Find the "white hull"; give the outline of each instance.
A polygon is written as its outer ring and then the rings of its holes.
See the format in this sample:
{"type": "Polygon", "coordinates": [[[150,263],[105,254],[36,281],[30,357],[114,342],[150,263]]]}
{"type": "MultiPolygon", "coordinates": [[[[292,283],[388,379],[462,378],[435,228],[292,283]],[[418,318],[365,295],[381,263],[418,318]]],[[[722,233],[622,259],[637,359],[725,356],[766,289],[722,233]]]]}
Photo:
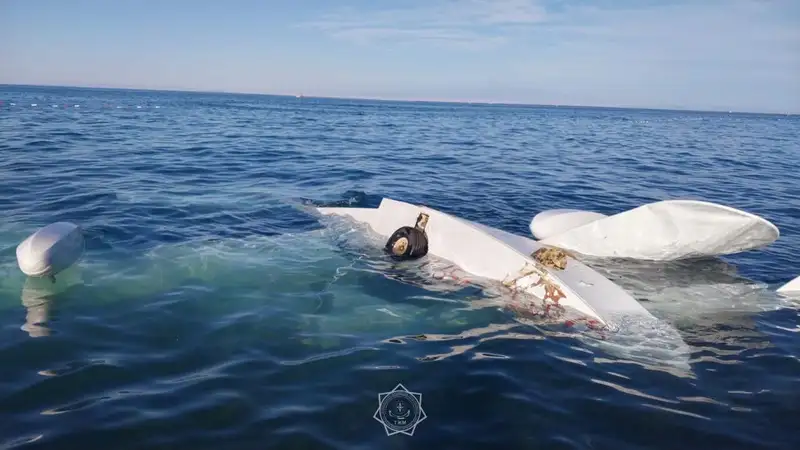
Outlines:
{"type": "Polygon", "coordinates": [[[369,225],[372,230],[387,238],[400,226],[413,226],[420,212],[426,212],[430,217],[426,230],[429,241],[429,254],[448,260],[471,274],[484,278],[503,282],[513,290],[526,292],[539,299],[571,309],[612,329],[617,321],[644,320],[648,322],[658,321],[626,291],[576,259],[568,258],[566,268],[562,270],[546,266],[535,260],[530,254],[544,247],[536,241],[455,217],[427,207],[414,205],[384,198],[378,208],[317,208],[321,214],[346,216],[369,225]]]}

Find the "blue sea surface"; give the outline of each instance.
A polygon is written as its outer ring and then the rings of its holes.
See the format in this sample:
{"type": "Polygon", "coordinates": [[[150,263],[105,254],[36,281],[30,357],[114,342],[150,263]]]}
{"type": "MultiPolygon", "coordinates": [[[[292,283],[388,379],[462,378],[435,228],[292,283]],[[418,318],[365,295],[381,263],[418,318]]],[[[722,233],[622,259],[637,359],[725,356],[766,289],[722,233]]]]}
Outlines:
{"type": "Polygon", "coordinates": [[[529,449],[800,449],[800,300],[776,296],[774,289],[800,274],[800,188],[797,180],[800,133],[799,116],[706,112],[370,101],[225,94],[12,86],[0,86],[0,322],[0,448],[374,449],[378,448],[529,449]],[[562,324],[539,322],[498,304],[490,288],[428,276],[449,270],[440,260],[395,265],[380,252],[380,240],[346,221],[326,221],[313,214],[312,205],[376,207],[383,196],[424,205],[527,237],[531,216],[550,208],[579,208],[611,214],[661,199],[686,198],[713,201],[760,215],[780,227],[781,237],[767,248],[710,261],[654,265],[597,265],[597,269],[630,291],[652,313],[676,329],[690,350],[689,370],[647,362],[603,346],[562,324]],[[54,221],[70,221],[83,226],[87,247],[81,262],[58,276],[55,284],[25,277],[16,266],[15,246],[31,232],[54,221]],[[380,396],[399,385],[420,394],[425,417],[410,434],[390,435],[375,417],[380,396]]]}

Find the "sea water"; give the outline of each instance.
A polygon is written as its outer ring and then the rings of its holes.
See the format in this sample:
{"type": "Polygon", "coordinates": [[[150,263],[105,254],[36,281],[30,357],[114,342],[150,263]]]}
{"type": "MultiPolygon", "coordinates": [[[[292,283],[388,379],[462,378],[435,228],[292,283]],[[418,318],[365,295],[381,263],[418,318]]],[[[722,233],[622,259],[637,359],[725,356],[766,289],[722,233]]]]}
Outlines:
{"type": "Polygon", "coordinates": [[[800,273],[800,205],[795,177],[800,125],[797,116],[619,109],[388,102],[245,95],[0,86],[0,205],[4,214],[0,229],[0,448],[434,448],[493,448],[726,449],[797,448],[800,407],[800,339],[796,299],[779,297],[771,291],[800,273]],[[639,346],[659,347],[652,337],[615,346],[555,322],[519,315],[502,289],[434,259],[398,265],[380,252],[381,240],[352,222],[326,222],[313,214],[314,205],[376,207],[383,196],[428,206],[527,237],[530,217],[547,208],[580,208],[611,214],[665,198],[691,198],[717,202],[759,214],[780,227],[781,239],[766,249],[711,261],[667,264],[622,264],[596,260],[592,266],[630,291],[652,314],[678,332],[688,349],[687,366],[639,357],[639,346]],[[61,219],[78,223],[85,231],[87,249],[80,263],[50,281],[25,278],[15,265],[15,245],[39,227],[61,219]],[[421,395],[425,417],[411,433],[390,435],[375,417],[380,395],[400,385],[421,395]]]}

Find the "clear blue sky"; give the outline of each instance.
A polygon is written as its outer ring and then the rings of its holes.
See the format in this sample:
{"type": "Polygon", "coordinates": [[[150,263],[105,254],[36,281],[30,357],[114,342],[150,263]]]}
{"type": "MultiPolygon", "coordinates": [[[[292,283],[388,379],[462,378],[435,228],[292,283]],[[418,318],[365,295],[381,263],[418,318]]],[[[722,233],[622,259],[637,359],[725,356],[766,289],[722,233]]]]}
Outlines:
{"type": "Polygon", "coordinates": [[[786,112],[800,112],[800,0],[320,0],[0,0],[0,83],[152,88],[378,98],[655,107],[786,112]]]}

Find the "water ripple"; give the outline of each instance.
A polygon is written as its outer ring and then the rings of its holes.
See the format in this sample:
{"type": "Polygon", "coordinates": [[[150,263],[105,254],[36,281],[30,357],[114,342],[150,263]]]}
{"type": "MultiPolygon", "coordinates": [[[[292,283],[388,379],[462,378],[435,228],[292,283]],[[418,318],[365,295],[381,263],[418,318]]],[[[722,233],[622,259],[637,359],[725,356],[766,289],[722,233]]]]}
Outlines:
{"type": "Polygon", "coordinates": [[[291,448],[372,449],[405,442],[418,448],[662,448],[787,449],[800,447],[796,419],[800,409],[800,339],[797,304],[765,291],[796,277],[800,262],[800,205],[791,165],[800,133],[798,116],[355,101],[218,94],[0,87],[0,141],[4,220],[0,225],[0,399],[2,448],[291,448]],[[323,225],[305,209],[312,205],[376,206],[383,195],[423,204],[526,236],[531,216],[547,208],[581,208],[612,214],[653,200],[680,197],[720,202],[764,216],[781,227],[781,239],[769,248],[711,262],[639,267],[598,264],[598,269],[636,295],[651,312],[675,326],[690,349],[690,370],[625,357],[556,322],[523,317],[505,305],[494,287],[476,282],[466,286],[437,275],[452,269],[435,261],[420,265],[395,265],[379,252],[380,239],[346,222],[323,225]],[[21,276],[14,262],[14,246],[35,228],[57,220],[76,221],[85,227],[88,250],[81,264],[59,276],[56,285],[40,285],[21,276]],[[422,395],[427,418],[410,438],[389,437],[374,418],[379,394],[401,384],[422,395]]]}

